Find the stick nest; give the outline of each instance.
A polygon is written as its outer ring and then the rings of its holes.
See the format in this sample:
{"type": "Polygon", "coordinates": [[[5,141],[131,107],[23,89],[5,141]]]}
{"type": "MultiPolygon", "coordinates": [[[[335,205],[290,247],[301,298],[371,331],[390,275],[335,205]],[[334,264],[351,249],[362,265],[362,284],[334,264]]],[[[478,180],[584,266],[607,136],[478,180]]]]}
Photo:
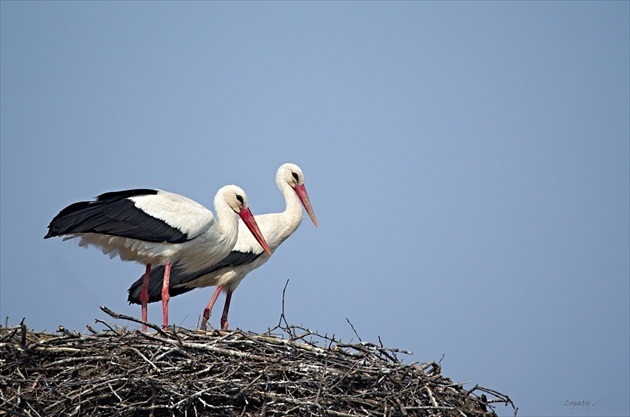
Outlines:
{"type": "MultiPolygon", "coordinates": [[[[33,332],[23,324],[13,327],[0,327],[0,415],[27,416],[384,416],[496,416],[494,409],[498,402],[511,406],[516,416],[517,410],[508,396],[477,385],[469,390],[441,375],[441,367],[437,362],[403,364],[396,355],[409,353],[372,343],[346,343],[298,326],[280,325],[263,334],[235,331],[197,331],[175,328],[164,331],[156,326],[151,326],[156,332],[129,330],[97,320],[105,329],[97,331],[88,325],[86,335],[59,328],[57,334],[33,332]]],[[[102,308],[116,318],[128,318],[102,308]]]]}

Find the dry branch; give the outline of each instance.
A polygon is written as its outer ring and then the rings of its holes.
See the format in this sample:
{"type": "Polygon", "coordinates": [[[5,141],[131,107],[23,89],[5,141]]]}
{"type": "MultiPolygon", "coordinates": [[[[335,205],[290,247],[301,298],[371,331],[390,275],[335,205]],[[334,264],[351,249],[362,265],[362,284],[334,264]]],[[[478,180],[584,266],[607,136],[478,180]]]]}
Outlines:
{"type": "MultiPolygon", "coordinates": [[[[105,329],[99,332],[89,325],[87,335],[60,329],[57,334],[32,332],[22,323],[15,327],[0,327],[0,415],[26,416],[204,416],[494,416],[496,404],[502,403],[516,409],[508,396],[477,385],[469,391],[440,374],[441,368],[436,362],[404,364],[397,357],[398,350],[364,342],[348,344],[298,326],[290,326],[282,319],[279,326],[262,335],[238,331],[192,331],[178,328],[164,331],[155,325],[156,333],[144,333],[101,322],[105,329]]],[[[110,311],[112,317],[128,318],[110,311]]]]}

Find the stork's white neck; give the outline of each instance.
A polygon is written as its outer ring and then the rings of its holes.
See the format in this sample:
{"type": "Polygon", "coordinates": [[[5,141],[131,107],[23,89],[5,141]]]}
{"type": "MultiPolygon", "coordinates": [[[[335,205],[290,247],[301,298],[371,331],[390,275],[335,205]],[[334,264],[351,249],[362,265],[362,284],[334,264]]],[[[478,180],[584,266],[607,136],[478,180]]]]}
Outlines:
{"type": "Polygon", "coordinates": [[[285,200],[286,206],[285,210],[280,215],[285,219],[281,224],[287,228],[281,231],[281,235],[283,236],[282,241],[292,234],[299,226],[303,217],[303,212],[301,203],[294,189],[284,180],[277,180],[277,184],[285,200]]]}
{"type": "Polygon", "coordinates": [[[219,231],[222,236],[234,238],[233,239],[235,243],[238,231],[238,220],[234,211],[227,203],[225,199],[222,195],[216,195],[214,202],[214,207],[216,215],[216,227],[218,227],[219,231]]]}

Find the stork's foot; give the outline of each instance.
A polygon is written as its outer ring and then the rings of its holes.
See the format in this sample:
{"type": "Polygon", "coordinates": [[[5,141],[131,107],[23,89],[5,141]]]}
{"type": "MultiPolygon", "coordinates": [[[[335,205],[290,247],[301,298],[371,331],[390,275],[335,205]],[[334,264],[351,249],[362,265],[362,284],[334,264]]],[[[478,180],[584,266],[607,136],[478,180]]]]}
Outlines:
{"type": "Polygon", "coordinates": [[[210,310],[206,309],[205,309],[203,314],[200,326],[200,330],[206,330],[207,328],[207,323],[209,319],[210,315],[210,310]]]}

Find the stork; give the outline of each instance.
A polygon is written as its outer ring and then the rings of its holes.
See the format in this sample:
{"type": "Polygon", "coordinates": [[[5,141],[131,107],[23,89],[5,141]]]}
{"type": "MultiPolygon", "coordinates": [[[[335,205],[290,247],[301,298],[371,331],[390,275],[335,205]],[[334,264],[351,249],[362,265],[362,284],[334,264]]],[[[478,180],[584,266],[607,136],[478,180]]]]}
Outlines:
{"type": "Polygon", "coordinates": [[[250,211],[246,195],[242,189],[234,185],[228,185],[220,188],[213,200],[217,219],[211,211],[202,205],[184,196],[157,189],[137,189],[109,192],[99,195],[96,200],[73,203],[62,210],[51,220],[45,239],[62,235],[65,240],[78,238],[80,247],[96,246],[111,258],[118,256],[124,261],[136,261],[146,264],[143,289],[140,297],[143,321],[147,322],[148,287],[152,264],[164,269],[160,278],[164,328],[168,326],[169,281],[173,262],[186,255],[194,268],[203,269],[215,264],[229,254],[237,241],[239,224],[234,213],[238,214],[253,236],[254,240],[270,255],[271,251],[250,211]]]}
{"type": "MultiPolygon", "coordinates": [[[[210,301],[204,310],[202,316],[201,329],[205,329],[212,309],[220,293],[224,290],[226,297],[220,326],[224,331],[228,326],[228,315],[231,298],[234,291],[247,274],[266,263],[270,256],[249,234],[245,233],[239,228],[238,239],[232,251],[220,261],[202,268],[198,267],[199,261],[187,255],[176,262],[171,271],[170,296],[176,296],[198,288],[212,286],[217,287],[210,301]]],[[[301,203],[317,228],[317,220],[304,184],[304,174],[296,164],[284,163],[276,172],[276,183],[286,201],[286,208],[283,212],[258,215],[255,218],[273,253],[299,226],[303,217],[301,203]]],[[[161,297],[161,270],[156,268],[151,274],[149,281],[149,302],[159,301],[161,297]]],[[[128,302],[139,304],[143,279],[138,279],[129,289],[128,302]]]]}

